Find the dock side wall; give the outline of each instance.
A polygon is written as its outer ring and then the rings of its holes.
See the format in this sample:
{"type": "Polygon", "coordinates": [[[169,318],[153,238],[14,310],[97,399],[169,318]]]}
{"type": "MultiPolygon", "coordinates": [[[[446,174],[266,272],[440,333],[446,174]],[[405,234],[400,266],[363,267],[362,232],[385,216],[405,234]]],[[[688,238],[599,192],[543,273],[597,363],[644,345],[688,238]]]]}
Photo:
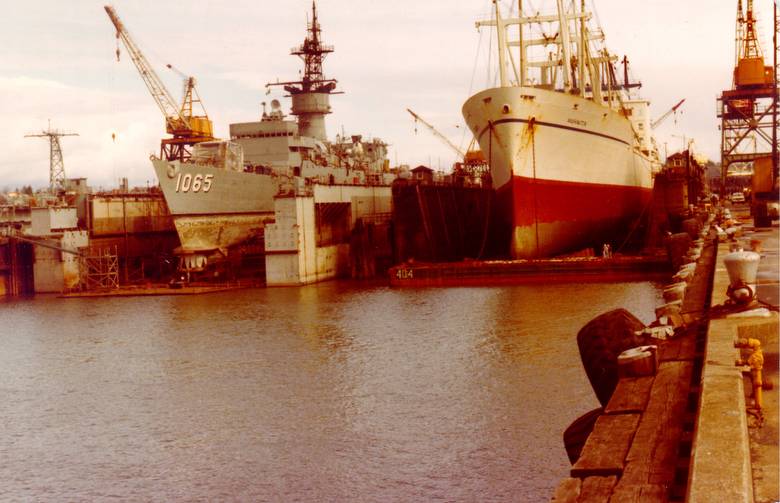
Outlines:
{"type": "Polygon", "coordinates": [[[275,199],[275,222],[267,226],[265,232],[266,286],[291,286],[308,284],[350,274],[350,233],[358,219],[390,213],[392,201],[390,186],[339,186],[315,185],[309,195],[283,196],[275,199]]]}

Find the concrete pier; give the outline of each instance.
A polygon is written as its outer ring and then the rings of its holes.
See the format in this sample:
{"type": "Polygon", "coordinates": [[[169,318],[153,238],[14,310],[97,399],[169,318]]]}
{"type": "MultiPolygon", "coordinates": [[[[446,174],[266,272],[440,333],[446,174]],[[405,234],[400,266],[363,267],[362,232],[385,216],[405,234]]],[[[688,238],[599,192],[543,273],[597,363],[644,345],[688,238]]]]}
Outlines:
{"type": "MultiPolygon", "coordinates": [[[[740,213],[745,233],[736,240],[748,246],[751,240],[761,241],[761,257],[759,268],[757,293],[760,303],[755,307],[770,307],[769,312],[752,310],[752,315],[725,313],[710,320],[704,369],[702,379],[702,394],[694,444],[688,500],[692,502],[727,501],[740,502],[779,502],[778,474],[780,474],[778,444],[778,223],[768,229],[753,229],[744,211],[740,213]],[[748,337],[760,340],[765,360],[764,381],[774,382],[774,389],[763,392],[763,423],[758,420],[753,402],[751,381],[735,363],[741,352],[733,346],[735,339],[748,337]]],[[[724,242],[719,245],[717,262],[713,281],[712,306],[724,305],[729,279],[722,260],[732,243],[724,242]]]]}
{"type": "Polygon", "coordinates": [[[602,415],[598,419],[568,478],[560,482],[552,501],[610,501],[771,502],[780,501],[778,453],[778,299],[778,225],[765,229],[753,229],[745,208],[731,209],[742,224],[735,237],[717,242],[712,231],[706,240],[694,277],[688,283],[680,315],[687,325],[671,339],[658,342],[658,369],[654,376],[621,379],[602,415]],[[760,251],[756,304],[743,308],[726,302],[729,279],[722,259],[733,247],[754,248],[760,251]],[[750,370],[735,364],[737,359],[746,359],[750,352],[735,348],[737,338],[751,338],[760,341],[764,357],[763,382],[775,385],[763,387],[763,408],[758,411],[750,370]]]}

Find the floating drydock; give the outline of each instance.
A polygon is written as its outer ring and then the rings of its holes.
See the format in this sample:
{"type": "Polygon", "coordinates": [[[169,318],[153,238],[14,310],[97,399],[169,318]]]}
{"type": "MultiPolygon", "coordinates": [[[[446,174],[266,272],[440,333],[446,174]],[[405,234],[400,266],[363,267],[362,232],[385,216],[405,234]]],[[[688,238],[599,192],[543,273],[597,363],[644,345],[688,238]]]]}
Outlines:
{"type": "Polygon", "coordinates": [[[607,258],[585,257],[527,260],[465,261],[449,263],[407,263],[395,266],[390,271],[390,284],[397,287],[491,285],[531,283],[570,282],[588,282],[646,280],[656,277],[660,279],[668,276],[671,272],[671,266],[666,254],[647,256],[631,256],[607,258]]]}

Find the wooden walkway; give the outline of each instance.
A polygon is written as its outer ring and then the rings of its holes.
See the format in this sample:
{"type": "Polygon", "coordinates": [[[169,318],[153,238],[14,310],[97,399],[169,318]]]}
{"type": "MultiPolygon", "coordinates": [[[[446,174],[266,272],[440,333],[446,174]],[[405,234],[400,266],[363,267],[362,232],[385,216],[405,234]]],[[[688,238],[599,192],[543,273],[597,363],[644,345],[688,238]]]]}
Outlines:
{"type": "Polygon", "coordinates": [[[598,418],[579,458],[571,469],[570,477],[561,481],[553,497],[554,502],[651,502],[684,501],[690,467],[691,447],[696,414],[698,407],[707,324],[704,311],[709,304],[710,290],[717,246],[709,238],[697,266],[695,278],[688,286],[682,310],[684,317],[689,323],[682,333],[669,340],[658,342],[659,366],[655,376],[621,379],[602,416],[598,418]]]}

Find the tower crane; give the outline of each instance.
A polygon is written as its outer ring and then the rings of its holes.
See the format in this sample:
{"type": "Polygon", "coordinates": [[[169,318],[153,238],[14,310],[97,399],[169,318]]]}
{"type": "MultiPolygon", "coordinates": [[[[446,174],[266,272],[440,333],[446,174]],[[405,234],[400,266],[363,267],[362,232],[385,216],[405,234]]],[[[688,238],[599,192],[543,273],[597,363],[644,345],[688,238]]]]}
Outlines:
{"type": "MultiPolygon", "coordinates": [[[[183,98],[180,106],[176,103],[167,89],[139,48],[132,39],[113,7],[105,6],[105,10],[116,29],[116,38],[121,39],[128,51],[141,77],[164,116],[166,124],[166,132],[174,137],[162,139],[161,144],[160,156],[168,160],[186,160],[191,156],[190,147],[197,143],[214,140],[212,122],[209,118],[195,88],[195,78],[186,76],[183,98]],[[193,115],[193,106],[196,102],[202,110],[202,115],[193,115]]],[[[120,52],[117,48],[117,59],[120,52]]],[[[175,70],[172,66],[167,66],[175,70]]]]}
{"type": "Polygon", "coordinates": [[[672,114],[677,112],[677,111],[685,101],[685,99],[681,99],[677,104],[672,107],[658,118],[650,123],[651,129],[654,129],[662,123],[672,114]]]}

